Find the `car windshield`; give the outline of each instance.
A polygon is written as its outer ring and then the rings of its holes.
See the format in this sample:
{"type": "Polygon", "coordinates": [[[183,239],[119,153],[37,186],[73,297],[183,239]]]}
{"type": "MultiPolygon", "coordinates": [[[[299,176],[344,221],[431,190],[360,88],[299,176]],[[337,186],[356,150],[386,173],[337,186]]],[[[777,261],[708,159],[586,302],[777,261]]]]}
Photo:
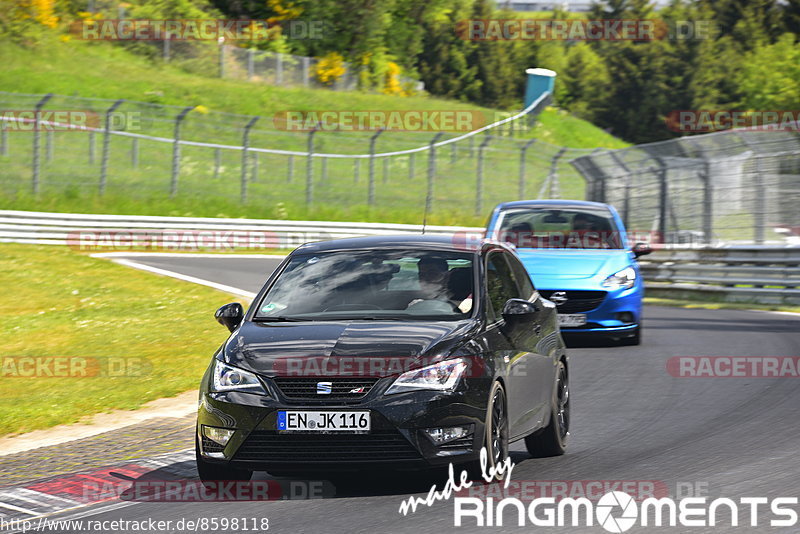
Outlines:
{"type": "Polygon", "coordinates": [[[384,250],[356,251],[351,250],[313,254],[295,254],[260,303],[254,321],[307,320],[458,320],[469,316],[473,308],[473,256],[468,253],[410,250],[384,250]]]}
{"type": "Polygon", "coordinates": [[[496,235],[498,240],[508,242],[519,248],[596,249],[623,249],[620,233],[609,210],[605,208],[547,208],[539,207],[509,210],[502,213],[499,228],[496,235]]]}

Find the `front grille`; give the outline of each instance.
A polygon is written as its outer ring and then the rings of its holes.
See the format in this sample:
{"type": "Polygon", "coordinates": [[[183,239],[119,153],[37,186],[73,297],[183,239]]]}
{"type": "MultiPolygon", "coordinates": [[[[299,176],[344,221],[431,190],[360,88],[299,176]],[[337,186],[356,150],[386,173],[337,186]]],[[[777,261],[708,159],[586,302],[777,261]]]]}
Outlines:
{"type": "MultiPolygon", "coordinates": [[[[593,310],[601,305],[607,294],[605,291],[593,291],[574,290],[570,291],[561,291],[566,294],[567,301],[562,304],[556,304],[558,313],[566,314],[586,312],[593,310]]],[[[539,293],[545,298],[549,300],[553,293],[559,290],[544,290],[539,293]]]]}
{"type": "Polygon", "coordinates": [[[357,462],[419,460],[421,456],[408,440],[395,430],[380,430],[365,434],[340,434],[278,433],[274,431],[253,431],[239,448],[235,456],[235,460],[267,463],[276,462],[292,463],[297,462],[308,463],[357,462]]]}
{"type": "Polygon", "coordinates": [[[376,378],[367,379],[349,378],[345,379],[307,378],[295,378],[279,377],[273,379],[283,396],[291,400],[309,400],[316,401],[339,400],[359,400],[365,397],[377,382],[376,378]],[[331,392],[327,394],[318,394],[318,385],[321,381],[331,383],[331,392]]]}

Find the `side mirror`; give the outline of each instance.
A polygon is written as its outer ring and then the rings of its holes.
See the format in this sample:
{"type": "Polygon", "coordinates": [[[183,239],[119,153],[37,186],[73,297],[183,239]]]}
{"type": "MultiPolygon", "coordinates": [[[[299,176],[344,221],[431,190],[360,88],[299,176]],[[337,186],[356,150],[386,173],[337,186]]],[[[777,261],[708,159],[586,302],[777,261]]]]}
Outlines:
{"type": "Polygon", "coordinates": [[[636,258],[645,255],[652,253],[652,248],[647,244],[642,242],[638,242],[633,246],[632,251],[636,258]]]}
{"type": "Polygon", "coordinates": [[[502,315],[507,323],[512,323],[518,320],[522,320],[530,318],[539,311],[539,308],[534,304],[526,300],[513,298],[507,301],[503,308],[502,315]]]}
{"type": "Polygon", "coordinates": [[[237,328],[242,321],[244,316],[244,311],[242,305],[239,303],[231,303],[221,306],[215,313],[215,317],[218,322],[232,332],[237,328]]]}

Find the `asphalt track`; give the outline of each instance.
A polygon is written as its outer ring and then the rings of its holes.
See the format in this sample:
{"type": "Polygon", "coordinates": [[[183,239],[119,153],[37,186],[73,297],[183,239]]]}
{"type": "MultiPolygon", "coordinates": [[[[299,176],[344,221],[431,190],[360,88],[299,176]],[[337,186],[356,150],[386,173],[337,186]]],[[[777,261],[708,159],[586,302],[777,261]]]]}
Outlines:
{"type": "MultiPolygon", "coordinates": [[[[571,440],[566,456],[533,460],[519,443],[512,445],[513,481],[653,481],[679,498],[678,488],[690,487],[710,497],[798,497],[800,493],[800,378],[678,378],[667,372],[667,359],[678,356],[796,356],[800,354],[800,316],[763,312],[646,307],[643,344],[638,347],[587,347],[570,349],[572,404],[571,440]]],[[[517,526],[515,513],[505,516],[512,526],[477,528],[469,521],[462,528],[454,528],[452,500],[442,501],[403,517],[398,511],[402,501],[412,494],[422,497],[439,477],[372,472],[332,481],[336,493],[324,499],[259,502],[175,503],[115,502],[60,515],[95,520],[173,520],[218,517],[269,518],[269,532],[350,533],[419,532],[607,532],[598,525],[586,528],[517,526]]],[[[133,261],[255,292],[280,259],[223,257],[215,258],[135,257],[133,261]]],[[[768,520],[777,517],[762,506],[758,513],[760,527],[748,526],[749,514],[742,509],[738,528],[724,518],[716,527],[635,527],[629,532],[800,532],[800,525],[768,528],[768,520]]],[[[270,478],[261,472],[257,478],[270,478]]]]}

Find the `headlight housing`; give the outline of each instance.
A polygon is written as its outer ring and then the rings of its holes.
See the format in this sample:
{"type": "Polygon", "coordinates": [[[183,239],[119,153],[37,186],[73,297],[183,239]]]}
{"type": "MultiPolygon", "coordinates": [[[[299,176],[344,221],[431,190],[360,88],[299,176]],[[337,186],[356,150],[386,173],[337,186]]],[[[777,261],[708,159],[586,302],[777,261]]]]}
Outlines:
{"type": "Polygon", "coordinates": [[[463,358],[448,360],[410,371],[406,372],[399,376],[386,392],[387,395],[392,394],[420,390],[453,391],[459,380],[468,368],[467,362],[463,358]]]}
{"type": "Polygon", "coordinates": [[[268,395],[259,379],[254,373],[231,366],[215,358],[214,368],[210,390],[214,392],[240,391],[264,395],[268,395]]]}
{"type": "Polygon", "coordinates": [[[635,284],[636,278],[636,272],[634,268],[629,266],[606,278],[602,283],[603,286],[612,289],[629,289],[635,284]]]}

